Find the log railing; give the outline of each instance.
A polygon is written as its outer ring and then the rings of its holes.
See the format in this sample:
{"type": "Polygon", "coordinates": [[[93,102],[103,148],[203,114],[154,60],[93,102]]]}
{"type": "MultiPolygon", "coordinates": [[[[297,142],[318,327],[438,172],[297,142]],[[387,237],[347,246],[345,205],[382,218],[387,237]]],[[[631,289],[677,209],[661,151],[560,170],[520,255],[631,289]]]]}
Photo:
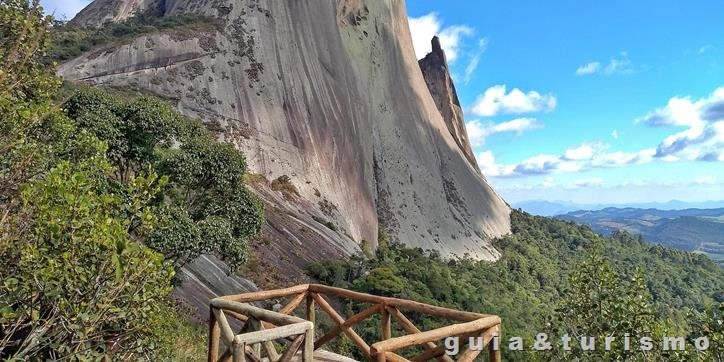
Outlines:
{"type": "Polygon", "coordinates": [[[209,326],[209,361],[262,361],[263,355],[271,362],[285,362],[291,360],[302,347],[301,360],[313,361],[313,351],[320,348],[341,334],[345,334],[368,360],[397,362],[435,360],[452,362],[451,356],[447,356],[445,346],[436,343],[448,337],[459,337],[461,352],[455,357],[457,361],[473,361],[483,350],[468,345],[469,337],[480,337],[489,351],[489,361],[500,362],[500,352],[492,348],[491,339],[500,333],[501,320],[498,316],[461,311],[402,299],[376,296],[318,284],[305,284],[289,288],[247,293],[212,299],[209,326]],[[353,330],[355,325],[378,313],[381,319],[381,340],[370,345],[353,330]],[[457,322],[444,327],[422,332],[402,312],[409,311],[457,322]],[[328,303],[329,298],[348,299],[370,304],[368,308],[348,318],[343,317],[328,303]],[[315,339],[315,326],[317,308],[329,316],[336,326],[315,339]],[[290,297],[286,305],[276,312],[255,307],[247,303],[290,297]],[[422,347],[422,352],[412,359],[403,358],[397,351],[414,346],[422,347]],[[227,316],[245,323],[239,334],[234,334],[227,316]],[[303,302],[305,306],[305,320],[291,315],[303,302]],[[282,341],[289,345],[283,355],[278,352],[273,341],[282,341]],[[405,334],[397,337],[392,336],[393,320],[405,334]],[[221,343],[227,348],[220,355],[221,343]]]}

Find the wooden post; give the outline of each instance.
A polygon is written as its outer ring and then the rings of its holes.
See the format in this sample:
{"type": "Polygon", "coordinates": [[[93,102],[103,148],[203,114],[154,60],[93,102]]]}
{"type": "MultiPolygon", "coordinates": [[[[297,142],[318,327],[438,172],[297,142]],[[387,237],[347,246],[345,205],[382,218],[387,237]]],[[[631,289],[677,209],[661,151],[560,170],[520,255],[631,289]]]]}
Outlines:
{"type": "Polygon", "coordinates": [[[315,320],[316,316],[315,309],[315,304],[314,299],[311,294],[312,293],[308,293],[306,296],[306,319],[314,324],[316,324],[315,320]]]}
{"type": "Polygon", "coordinates": [[[302,360],[304,362],[313,362],[314,358],[314,337],[315,339],[314,330],[314,326],[306,331],[304,345],[302,360]]]}
{"type": "Polygon", "coordinates": [[[391,338],[392,337],[391,330],[391,315],[384,306],[381,309],[381,316],[382,340],[386,340],[391,338]]]}
{"type": "MultiPolygon", "coordinates": [[[[276,350],[271,340],[262,342],[263,346],[266,351],[267,355],[271,361],[275,361],[279,359],[279,355],[276,350]]],[[[251,329],[258,331],[265,330],[264,326],[262,322],[254,318],[248,318],[248,322],[252,328],[251,329]]]]}
{"type": "Polygon", "coordinates": [[[292,299],[292,300],[279,311],[279,313],[283,314],[287,314],[291,315],[294,310],[301,304],[301,302],[305,300],[306,293],[301,293],[297,295],[292,299]]]}
{"type": "Polygon", "coordinates": [[[501,327],[499,324],[496,328],[497,333],[493,335],[493,338],[498,338],[498,348],[496,351],[494,348],[494,344],[492,338],[490,343],[489,344],[489,361],[492,362],[501,362],[500,339],[502,337],[501,332],[501,327]]]}
{"type": "Polygon", "coordinates": [[[346,330],[347,328],[352,326],[378,312],[380,311],[381,305],[377,304],[347,319],[343,323],[332,329],[315,341],[315,349],[318,349],[326,343],[330,341],[338,335],[346,330]]]}
{"type": "Polygon", "coordinates": [[[232,346],[233,350],[232,354],[233,356],[233,362],[246,362],[246,344],[235,340],[232,346]]]}
{"type": "Polygon", "coordinates": [[[380,351],[378,352],[377,352],[375,360],[378,362],[386,362],[386,356],[384,351],[380,351]]]}
{"type": "Polygon", "coordinates": [[[220,329],[213,311],[213,306],[209,310],[209,339],[208,344],[209,348],[208,355],[208,361],[217,362],[219,355],[220,329]]]}
{"type": "MultiPolygon", "coordinates": [[[[421,331],[402,313],[396,308],[392,307],[387,307],[389,308],[385,308],[388,312],[402,327],[405,331],[409,334],[421,333],[421,331]]],[[[426,351],[433,351],[438,348],[434,342],[428,342],[422,345],[426,351]]],[[[436,359],[441,362],[453,362],[453,359],[443,353],[438,355],[436,359]]],[[[442,347],[444,351],[444,346],[442,346],[442,347]]]]}

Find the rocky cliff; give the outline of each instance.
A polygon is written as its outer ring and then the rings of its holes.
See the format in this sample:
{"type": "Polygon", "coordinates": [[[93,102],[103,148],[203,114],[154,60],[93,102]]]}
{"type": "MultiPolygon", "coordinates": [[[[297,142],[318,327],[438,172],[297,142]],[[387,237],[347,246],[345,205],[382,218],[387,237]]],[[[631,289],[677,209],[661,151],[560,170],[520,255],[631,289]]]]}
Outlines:
{"type": "Polygon", "coordinates": [[[246,154],[253,175],[251,184],[268,204],[267,244],[259,249],[279,251],[271,257],[287,261],[284,268],[300,260],[329,257],[353,252],[364,239],[374,246],[380,229],[385,228],[392,237],[410,245],[439,250],[445,256],[464,256],[492,260],[500,255],[490,244],[490,239],[509,232],[509,208],[485,180],[477,168],[465,131],[459,104],[440,45],[419,66],[414,56],[404,0],[311,0],[287,1],[265,0],[95,0],[72,21],[84,26],[99,26],[108,21],[121,21],[139,10],[153,9],[164,16],[196,14],[219,19],[220,26],[192,34],[171,30],[138,37],[127,42],[92,51],[60,66],[59,72],[65,79],[107,86],[136,88],[150,91],[175,103],[182,113],[200,118],[218,130],[220,140],[233,143],[246,154]],[[428,77],[427,84],[420,66],[428,77]]]}

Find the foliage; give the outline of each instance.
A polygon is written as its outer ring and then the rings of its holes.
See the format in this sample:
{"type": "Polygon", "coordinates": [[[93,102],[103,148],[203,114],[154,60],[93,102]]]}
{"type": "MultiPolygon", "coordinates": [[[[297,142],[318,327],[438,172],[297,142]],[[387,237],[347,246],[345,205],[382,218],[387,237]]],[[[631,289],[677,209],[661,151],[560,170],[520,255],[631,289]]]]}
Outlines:
{"type": "Polygon", "coordinates": [[[272,181],[270,186],[272,190],[281,192],[287,200],[292,201],[300,195],[298,190],[295,185],[291,182],[291,178],[287,175],[283,175],[272,181]]]}
{"type": "Polygon", "coordinates": [[[331,221],[325,219],[321,217],[314,215],[312,215],[312,219],[328,228],[329,229],[335,232],[339,230],[338,229],[336,225],[331,221]]]}
{"type": "Polygon", "coordinates": [[[156,99],[146,98],[135,101],[119,100],[101,92],[78,92],[63,111],[51,99],[61,84],[41,58],[46,48],[50,18],[45,18],[37,1],[0,0],[0,153],[4,156],[0,160],[0,360],[183,360],[183,353],[200,356],[196,335],[169,303],[173,265],[167,259],[187,258],[200,251],[209,251],[208,245],[187,245],[179,236],[195,227],[199,242],[208,243],[238,264],[246,255],[244,237],[262,227],[261,206],[240,183],[244,169],[243,156],[231,153],[228,146],[217,146],[199,123],[180,116],[176,111],[156,99]],[[154,169],[163,162],[190,151],[183,146],[193,143],[219,152],[211,152],[212,162],[201,160],[188,166],[203,168],[217,161],[224,170],[207,175],[227,180],[208,185],[189,182],[174,171],[160,176],[154,169]],[[153,243],[160,249],[181,250],[180,255],[165,256],[146,246],[153,243]],[[188,194],[220,198],[190,205],[188,194]],[[179,232],[175,219],[190,219],[179,232]]]}
{"type": "Polygon", "coordinates": [[[220,26],[217,19],[204,16],[196,15],[163,16],[158,11],[151,10],[144,12],[139,12],[130,18],[122,22],[108,23],[101,27],[84,27],[71,23],[65,24],[53,30],[53,43],[48,52],[48,57],[53,60],[63,62],[74,58],[88,51],[108,45],[116,44],[128,41],[140,35],[171,31],[189,34],[213,30],[220,26]]]}
{"type": "Polygon", "coordinates": [[[136,356],[138,350],[149,356],[155,355],[163,344],[163,300],[170,291],[170,279],[174,273],[163,261],[163,257],[131,239],[128,229],[137,217],[146,229],[155,221],[146,208],[147,196],[156,192],[163,181],[152,175],[146,178],[137,178],[129,188],[130,204],[125,203],[116,195],[102,192],[109,165],[96,157],[78,165],[62,162],[42,179],[26,186],[22,196],[24,206],[21,212],[31,221],[28,232],[12,242],[13,263],[5,266],[0,305],[6,306],[2,317],[4,345],[9,347],[9,357],[21,359],[30,356],[52,359],[70,355],[94,359],[111,353],[117,356],[136,356]]]}
{"type": "Polygon", "coordinates": [[[702,312],[693,311],[689,316],[690,325],[694,327],[688,337],[690,343],[692,343],[698,338],[705,337],[709,340],[710,344],[706,357],[710,357],[714,361],[720,361],[724,360],[724,302],[711,305],[702,312]]]}
{"type": "Polygon", "coordinates": [[[568,287],[564,292],[549,324],[552,328],[551,337],[559,340],[564,335],[572,339],[570,346],[572,351],[562,350],[559,345],[554,350],[558,358],[567,360],[574,359],[583,361],[590,360],[623,360],[627,359],[654,360],[660,350],[650,351],[642,351],[637,346],[641,337],[653,337],[656,329],[650,295],[646,286],[642,270],[638,267],[629,278],[619,274],[612,265],[601,253],[600,247],[596,244],[588,253],[582,262],[578,264],[568,277],[568,287]],[[583,351],[578,341],[593,336],[600,346],[593,351],[583,351]],[[623,344],[625,335],[629,337],[637,347],[627,352],[623,344]],[[610,350],[603,348],[602,343],[606,337],[614,337],[610,350]]]}
{"type": "MultiPolygon", "coordinates": [[[[603,334],[628,329],[658,337],[662,335],[684,335],[696,326],[687,319],[688,311],[702,311],[707,303],[713,303],[719,291],[724,290],[724,272],[707,257],[649,244],[622,232],[605,239],[587,227],[564,221],[533,216],[519,211],[511,213],[513,234],[494,241],[494,245],[504,256],[495,263],[469,260],[444,260],[437,252],[405,247],[393,241],[385,248],[378,248],[374,259],[359,255],[347,260],[330,260],[309,265],[306,272],[322,283],[464,310],[502,315],[504,336],[522,336],[530,348],[537,333],[546,331],[553,337],[568,332],[584,333],[603,334]],[[592,305],[605,312],[606,318],[586,309],[592,305]]],[[[503,348],[504,360],[516,360],[569,358],[554,354],[512,352],[503,348]]],[[[410,318],[421,328],[429,329],[444,325],[439,321],[411,313],[410,318]]],[[[372,323],[359,329],[365,340],[377,340],[379,331],[372,323]]],[[[361,307],[352,303],[348,307],[357,312],[361,307]]]]}
{"type": "Polygon", "coordinates": [[[263,204],[242,184],[247,165],[242,154],[229,145],[216,142],[199,122],[184,117],[163,101],[152,97],[143,97],[132,100],[119,100],[106,91],[80,89],[63,104],[67,115],[81,128],[108,143],[108,157],[117,168],[114,179],[124,182],[146,169],[155,169],[170,180],[153,204],[160,218],[159,227],[148,237],[147,244],[165,255],[179,267],[203,253],[218,253],[228,261],[232,269],[238,268],[247,258],[247,239],[259,233],[263,224],[263,204]]]}
{"type": "Polygon", "coordinates": [[[43,65],[38,62],[37,58],[47,43],[47,32],[51,19],[43,16],[42,10],[36,2],[30,7],[26,1],[16,0],[14,1],[0,1],[0,152],[3,156],[0,162],[0,205],[5,209],[16,203],[20,185],[44,167],[43,162],[47,153],[53,152],[45,147],[40,147],[31,130],[38,126],[51,107],[48,97],[58,84],[57,79],[44,71],[43,65]]]}

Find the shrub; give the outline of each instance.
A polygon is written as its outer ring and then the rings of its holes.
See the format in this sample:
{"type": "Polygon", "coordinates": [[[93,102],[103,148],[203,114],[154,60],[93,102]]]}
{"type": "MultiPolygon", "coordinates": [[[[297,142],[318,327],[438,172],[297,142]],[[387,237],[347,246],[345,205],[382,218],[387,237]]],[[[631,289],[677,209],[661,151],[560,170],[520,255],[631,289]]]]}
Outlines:
{"type": "Polygon", "coordinates": [[[336,232],[338,229],[336,225],[332,222],[328,220],[326,220],[320,217],[316,216],[312,216],[313,220],[323,225],[329,229],[336,232]]]}
{"type": "Polygon", "coordinates": [[[295,185],[291,182],[291,178],[287,175],[283,175],[272,181],[271,186],[272,190],[281,192],[287,200],[293,200],[300,195],[295,185]]]}
{"type": "Polygon", "coordinates": [[[225,259],[233,271],[247,259],[247,243],[249,238],[259,233],[263,224],[263,205],[244,185],[243,180],[246,169],[245,157],[230,145],[216,142],[199,121],[184,117],[164,101],[149,96],[128,100],[118,100],[109,92],[82,88],[74,93],[64,104],[65,112],[79,127],[108,143],[108,157],[116,167],[115,182],[125,182],[140,172],[153,169],[170,179],[152,205],[161,218],[161,225],[148,237],[147,244],[173,261],[178,269],[202,253],[217,253],[225,259]]]}
{"type": "Polygon", "coordinates": [[[145,193],[152,193],[159,180],[153,175],[138,183],[144,185],[128,191],[131,203],[124,203],[120,197],[105,192],[105,173],[111,168],[101,159],[92,159],[77,166],[63,161],[42,179],[27,185],[22,195],[23,205],[20,215],[28,227],[12,239],[12,250],[3,250],[4,257],[12,257],[10,264],[5,262],[0,273],[4,282],[0,287],[0,324],[2,328],[2,357],[23,359],[28,358],[57,359],[68,355],[90,359],[112,356],[116,359],[159,355],[171,332],[164,330],[165,299],[171,289],[170,282],[173,271],[161,255],[134,241],[128,231],[131,224],[140,221],[141,228],[151,228],[155,220],[145,209],[145,193]]]}

